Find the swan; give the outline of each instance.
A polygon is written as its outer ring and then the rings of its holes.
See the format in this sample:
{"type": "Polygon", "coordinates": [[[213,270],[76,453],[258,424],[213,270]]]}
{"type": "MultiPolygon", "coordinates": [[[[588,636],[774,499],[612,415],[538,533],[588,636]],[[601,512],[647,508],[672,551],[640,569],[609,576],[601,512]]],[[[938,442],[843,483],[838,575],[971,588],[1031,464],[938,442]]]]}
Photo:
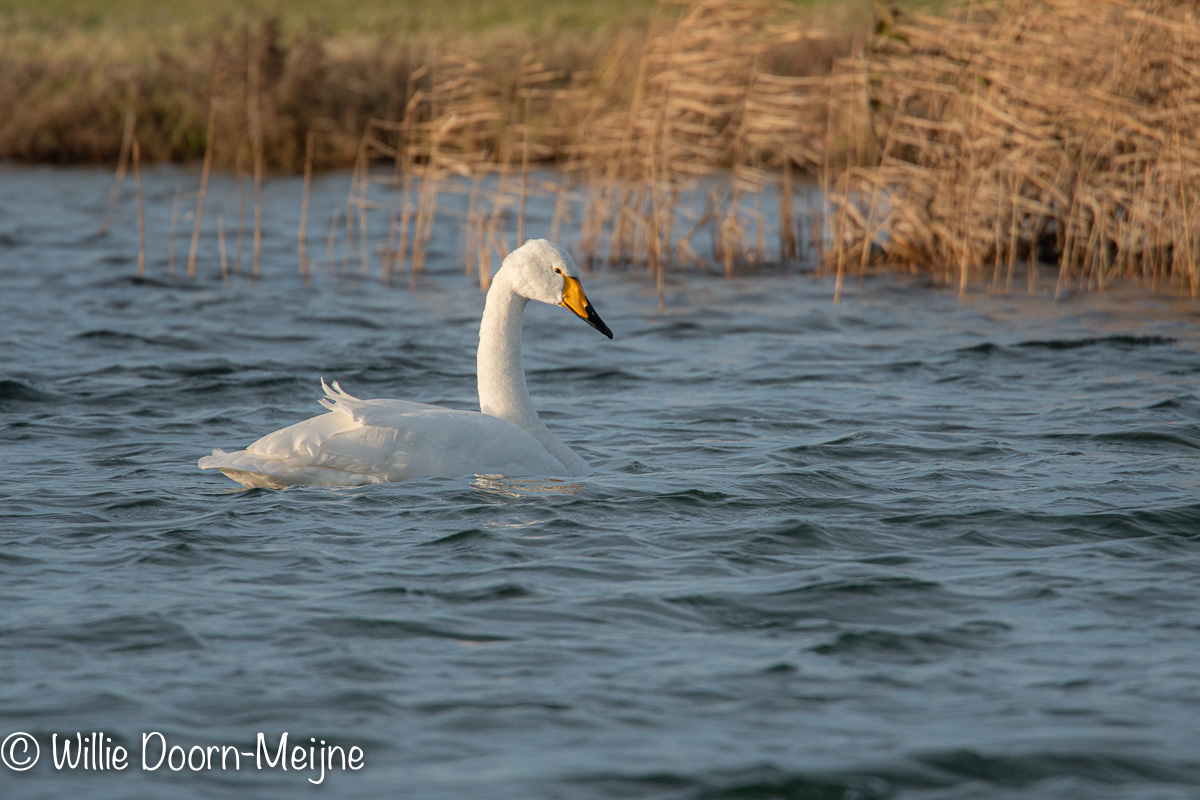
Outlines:
{"type": "Polygon", "coordinates": [[[528,241],[505,257],[486,295],[479,336],[477,376],[480,411],[457,410],[397,399],[362,400],[321,379],[325,396],[319,400],[328,412],[266,435],[244,450],[229,453],[219,449],[198,461],[199,469],[216,469],[247,487],[283,488],[292,485],[354,486],[432,476],[488,475],[577,477],[591,473],[589,465],[549,431],[532,406],[522,366],[521,335],[524,310],[529,300],[564,306],[611,340],[613,334],[592,307],[583,290],[575,263],[567,251],[552,241],[539,239],[528,241]]]}

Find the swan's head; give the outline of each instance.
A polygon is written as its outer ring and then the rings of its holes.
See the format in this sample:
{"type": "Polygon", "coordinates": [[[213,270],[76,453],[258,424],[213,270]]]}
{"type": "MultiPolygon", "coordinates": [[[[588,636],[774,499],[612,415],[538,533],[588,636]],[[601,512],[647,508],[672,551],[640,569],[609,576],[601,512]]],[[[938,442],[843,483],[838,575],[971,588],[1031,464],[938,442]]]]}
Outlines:
{"type": "Polygon", "coordinates": [[[586,296],[579,279],[578,269],[569,253],[556,243],[543,239],[534,239],[527,242],[509,254],[502,263],[502,270],[507,274],[516,293],[528,299],[565,307],[609,338],[613,338],[613,333],[594,310],[586,296]]]}

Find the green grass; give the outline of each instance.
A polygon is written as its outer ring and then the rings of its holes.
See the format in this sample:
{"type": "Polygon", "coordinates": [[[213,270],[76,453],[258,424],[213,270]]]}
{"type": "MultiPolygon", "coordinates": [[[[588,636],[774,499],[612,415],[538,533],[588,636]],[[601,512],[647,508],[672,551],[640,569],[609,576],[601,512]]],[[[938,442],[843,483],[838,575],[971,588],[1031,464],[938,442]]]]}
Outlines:
{"type": "MultiPolygon", "coordinates": [[[[194,159],[202,148],[214,85],[227,95],[220,103],[216,139],[228,148],[217,156],[225,167],[244,155],[237,148],[246,138],[244,87],[251,61],[264,66],[261,74],[270,167],[293,169],[303,164],[306,130],[318,130],[316,157],[319,166],[340,166],[353,159],[367,120],[378,116],[395,119],[408,101],[410,80],[431,53],[452,53],[499,65],[496,84],[516,86],[514,52],[534,53],[557,75],[588,75],[600,67],[613,72],[605,56],[620,42],[622,59],[637,58],[636,45],[658,14],[675,15],[686,3],[652,0],[359,0],[344,5],[337,0],[0,0],[0,158],[67,161],[111,160],[121,152],[126,114],[134,113],[142,154],[149,160],[194,159]]],[[[872,6],[867,0],[791,0],[775,20],[837,31],[866,30],[872,6]]],[[[613,88],[611,102],[620,102],[623,88],[613,88]]]]}
{"type": "Polygon", "coordinates": [[[336,0],[244,0],[114,0],[101,5],[92,0],[0,0],[0,26],[9,31],[58,33],[69,30],[136,34],[175,28],[204,29],[227,20],[236,22],[278,15],[287,27],[311,26],[325,35],[376,33],[475,33],[499,27],[512,27],[531,32],[551,30],[594,30],[613,25],[645,25],[656,6],[652,0],[477,0],[473,2],[432,2],[428,0],[359,0],[353,3],[341,3],[336,0]]]}
{"type": "MultiPolygon", "coordinates": [[[[81,32],[109,35],[125,35],[137,39],[170,31],[206,31],[216,25],[279,16],[286,32],[308,27],[323,35],[390,34],[474,34],[506,27],[537,35],[558,31],[595,31],[615,27],[646,27],[659,4],[654,0],[461,0],[452,3],[433,0],[358,0],[348,3],[335,0],[112,0],[102,3],[91,0],[0,0],[0,32],[48,33],[81,32]]],[[[837,20],[870,21],[873,0],[791,0],[798,8],[837,20]]]]}

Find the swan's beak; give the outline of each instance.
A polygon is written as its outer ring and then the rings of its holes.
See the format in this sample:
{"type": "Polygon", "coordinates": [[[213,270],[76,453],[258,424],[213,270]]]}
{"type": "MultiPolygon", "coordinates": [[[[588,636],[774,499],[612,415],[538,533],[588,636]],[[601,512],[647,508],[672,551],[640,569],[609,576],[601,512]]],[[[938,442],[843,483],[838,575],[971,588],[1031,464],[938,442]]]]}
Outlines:
{"type": "Polygon", "coordinates": [[[594,310],[587,298],[579,280],[573,277],[564,277],[563,300],[561,305],[574,313],[594,328],[609,338],[613,339],[613,333],[594,310]]]}

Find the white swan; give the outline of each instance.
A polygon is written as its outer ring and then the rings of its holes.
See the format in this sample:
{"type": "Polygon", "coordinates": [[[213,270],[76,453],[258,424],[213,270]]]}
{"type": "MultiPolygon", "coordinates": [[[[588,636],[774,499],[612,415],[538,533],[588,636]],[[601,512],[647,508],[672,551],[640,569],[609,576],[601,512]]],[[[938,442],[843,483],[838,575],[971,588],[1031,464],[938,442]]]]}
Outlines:
{"type": "Polygon", "coordinates": [[[588,302],[571,256],[560,246],[547,240],[530,240],[507,256],[493,279],[485,300],[476,365],[481,413],[391,399],[360,400],[343,391],[336,381],[331,387],[321,381],[326,396],[319,401],[329,412],[268,434],[244,450],[228,453],[218,449],[198,462],[200,469],[216,469],[247,487],[281,488],[296,484],[343,486],[406,480],[422,476],[456,476],[472,474],[579,476],[591,473],[588,464],[551,433],[538,416],[530,400],[522,366],[521,339],[523,312],[529,299],[564,306],[611,339],[613,334],[588,302]]]}

